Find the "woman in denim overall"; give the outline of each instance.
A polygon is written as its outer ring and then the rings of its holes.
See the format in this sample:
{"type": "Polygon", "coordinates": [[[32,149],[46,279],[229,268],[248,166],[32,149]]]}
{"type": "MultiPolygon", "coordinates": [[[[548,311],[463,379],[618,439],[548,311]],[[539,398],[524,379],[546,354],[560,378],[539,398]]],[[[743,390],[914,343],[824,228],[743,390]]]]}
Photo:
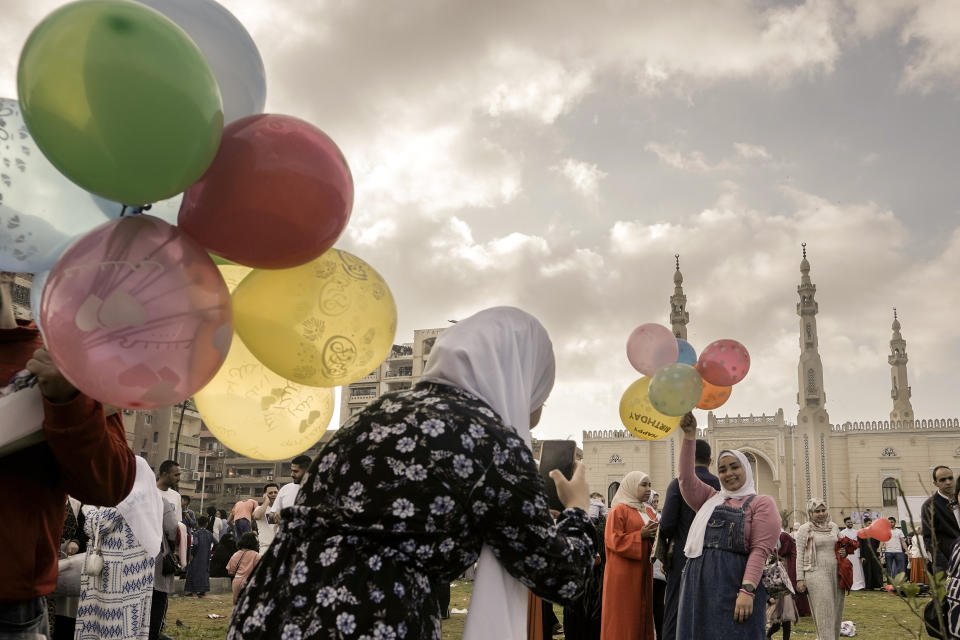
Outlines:
{"type": "Polygon", "coordinates": [[[689,413],[680,424],[685,434],[680,457],[680,489],[686,503],[698,512],[689,532],[685,553],[688,558],[683,574],[678,619],[677,637],[705,640],[763,640],[765,636],[765,608],[767,597],[761,581],[764,562],[774,548],[779,535],[781,520],[774,501],[770,496],[756,495],[751,466],[740,451],[722,451],[717,457],[718,473],[723,489],[719,492],[700,481],[694,473],[695,430],[696,422],[689,413]]]}

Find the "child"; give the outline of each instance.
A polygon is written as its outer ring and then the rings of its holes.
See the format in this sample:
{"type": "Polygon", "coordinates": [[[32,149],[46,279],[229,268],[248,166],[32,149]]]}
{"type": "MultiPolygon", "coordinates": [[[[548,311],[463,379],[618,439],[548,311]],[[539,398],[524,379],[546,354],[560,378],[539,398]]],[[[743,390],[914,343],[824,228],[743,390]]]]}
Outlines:
{"type": "Polygon", "coordinates": [[[185,594],[196,593],[198,597],[203,597],[210,589],[210,568],[211,552],[214,542],[213,534],[207,528],[209,521],[208,515],[201,515],[198,521],[198,528],[194,529],[191,550],[192,560],[188,566],[185,587],[185,594]]]}
{"type": "Polygon", "coordinates": [[[234,577],[232,583],[233,599],[235,605],[241,591],[245,585],[247,579],[252,573],[260,558],[258,551],[259,547],[259,539],[255,533],[247,532],[242,535],[238,544],[238,549],[227,563],[227,572],[234,577]]]}

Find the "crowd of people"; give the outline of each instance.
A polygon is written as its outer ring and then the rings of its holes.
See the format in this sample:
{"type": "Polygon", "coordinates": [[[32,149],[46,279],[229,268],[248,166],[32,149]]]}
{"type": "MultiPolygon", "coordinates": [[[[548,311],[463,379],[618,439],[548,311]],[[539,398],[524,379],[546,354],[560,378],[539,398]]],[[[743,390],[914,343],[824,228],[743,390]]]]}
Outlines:
{"type": "Polygon", "coordinates": [[[30,514],[21,527],[0,529],[11,553],[9,579],[0,582],[0,636],[14,638],[40,638],[51,637],[162,639],[168,600],[177,575],[185,575],[185,592],[201,597],[210,590],[210,576],[232,575],[234,609],[228,633],[230,640],[343,638],[440,638],[446,585],[475,564],[475,579],[463,638],[539,639],[553,636],[552,602],[564,606],[565,637],[603,640],[680,638],[761,640],[777,633],[789,639],[792,624],[809,610],[821,640],[839,637],[845,593],[861,578],[866,589],[875,583],[873,574],[911,573],[906,554],[916,544],[920,562],[945,573],[948,593],[940,605],[953,637],[960,636],[960,517],[953,471],[943,466],[932,471],[937,491],[924,506],[922,535],[909,545],[901,534],[877,548],[831,521],[827,504],[812,499],[794,537],[784,531],[774,498],[757,493],[750,463],[741,451],[723,450],[713,459],[708,443],[696,440],[696,421],[690,413],[683,418],[678,476],[667,488],[661,512],[650,475],[635,470],[624,477],[608,511],[601,496],[589,493],[583,465],[575,464],[572,478],[550,471],[564,510],[550,512],[530,444],[554,380],[554,352],[546,330],[535,318],[516,308],[485,309],[453,326],[437,340],[420,382],[411,389],[380,397],[346,423],[316,457],[293,460],[293,484],[267,484],[262,500],[239,500],[228,514],[212,509],[198,516],[177,492],[181,469],[170,459],[154,470],[127,447],[123,427],[115,413],[79,393],[58,372],[33,326],[3,324],[3,365],[8,377],[24,366],[36,376],[43,399],[45,442],[8,457],[0,471],[13,489],[15,514],[30,514]],[[795,595],[778,587],[771,557],[781,558],[795,595]],[[76,557],[83,558],[76,585],[69,584],[76,557]]]}

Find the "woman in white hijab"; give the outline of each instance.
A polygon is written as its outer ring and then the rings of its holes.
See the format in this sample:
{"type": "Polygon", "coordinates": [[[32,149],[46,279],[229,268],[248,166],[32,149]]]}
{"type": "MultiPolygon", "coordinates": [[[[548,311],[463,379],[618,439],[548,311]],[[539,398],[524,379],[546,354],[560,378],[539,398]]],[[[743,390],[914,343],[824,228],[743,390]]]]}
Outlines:
{"type": "Polygon", "coordinates": [[[657,512],[646,503],[650,498],[652,490],[650,477],[642,471],[631,471],[624,476],[612,501],[605,528],[606,566],[604,575],[601,640],[653,640],[655,633],[653,609],[653,567],[650,561],[650,555],[658,524],[657,512]]]}
{"type": "Polygon", "coordinates": [[[482,311],[449,328],[435,343],[421,381],[412,389],[380,397],[342,427],[314,460],[295,507],[287,509],[270,550],[261,560],[236,606],[228,638],[250,640],[283,637],[307,639],[369,635],[378,638],[441,638],[439,607],[431,585],[454,578],[480,558],[464,639],[522,640],[526,633],[528,590],[559,604],[572,602],[583,590],[594,559],[588,490],[583,468],[578,466],[570,482],[555,472],[559,496],[567,508],[555,524],[549,515],[540,477],[529,448],[530,432],[554,383],[554,355],[548,335],[538,320],[518,309],[501,307],[482,311]]]}
{"type": "Polygon", "coordinates": [[[155,561],[161,546],[163,508],[154,473],[145,459],[137,456],[135,482],[130,494],[114,508],[85,508],[85,527],[89,540],[85,568],[81,578],[81,592],[75,635],[76,640],[98,640],[102,638],[117,638],[146,640],[149,632],[155,561]]]}
{"type": "Polygon", "coordinates": [[[839,527],[832,521],[825,500],[812,497],[807,503],[808,521],[799,528],[796,538],[797,548],[797,592],[807,593],[817,632],[819,640],[836,640],[840,637],[845,595],[845,590],[839,587],[838,574],[837,542],[840,536],[839,527]]]}
{"type": "Polygon", "coordinates": [[[751,463],[741,451],[723,449],[717,457],[717,472],[721,485],[720,492],[702,482],[695,473],[696,421],[692,414],[686,414],[679,425],[684,434],[679,463],[679,487],[685,502],[697,512],[689,531],[684,552],[687,558],[682,580],[678,619],[677,637],[705,640],[763,640],[765,636],[765,616],[766,594],[761,583],[763,565],[778,541],[781,521],[775,502],[770,496],[756,494],[751,463]]]}

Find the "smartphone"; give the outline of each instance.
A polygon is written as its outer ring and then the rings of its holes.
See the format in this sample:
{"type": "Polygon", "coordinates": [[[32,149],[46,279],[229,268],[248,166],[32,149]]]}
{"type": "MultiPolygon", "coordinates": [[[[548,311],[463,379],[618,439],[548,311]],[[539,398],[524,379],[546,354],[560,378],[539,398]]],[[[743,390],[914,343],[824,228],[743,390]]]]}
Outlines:
{"type": "Polygon", "coordinates": [[[545,493],[548,501],[549,508],[559,511],[563,511],[565,507],[558,497],[556,486],[549,474],[553,469],[559,469],[565,478],[569,479],[573,476],[576,447],[576,443],[571,440],[544,440],[542,445],[539,472],[543,480],[545,493]]]}

